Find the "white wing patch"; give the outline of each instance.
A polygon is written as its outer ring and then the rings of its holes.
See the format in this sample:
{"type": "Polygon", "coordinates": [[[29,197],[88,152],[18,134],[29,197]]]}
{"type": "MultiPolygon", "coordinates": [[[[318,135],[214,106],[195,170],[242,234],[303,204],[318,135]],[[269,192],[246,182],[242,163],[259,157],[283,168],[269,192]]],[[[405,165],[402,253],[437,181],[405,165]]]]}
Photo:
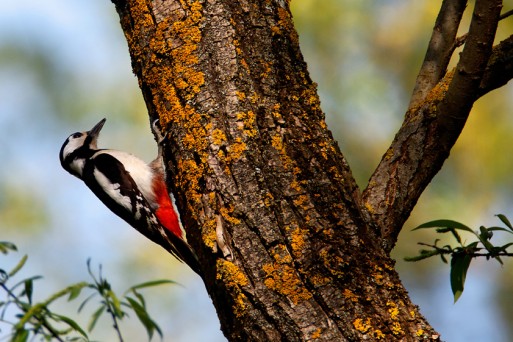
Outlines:
{"type": "Polygon", "coordinates": [[[152,169],[144,161],[129,153],[115,150],[100,150],[94,155],[96,156],[103,153],[106,153],[111,155],[119,161],[125,168],[137,185],[138,188],[144,196],[147,201],[151,204],[155,203],[156,201],[152,187],[153,175],[152,169]]]}
{"type": "Polygon", "coordinates": [[[131,199],[127,196],[123,196],[119,190],[121,184],[115,183],[111,183],[107,177],[101,172],[98,169],[94,168],[93,174],[96,180],[103,190],[107,194],[118,203],[125,207],[130,211],[132,210],[131,205],[131,199]]]}

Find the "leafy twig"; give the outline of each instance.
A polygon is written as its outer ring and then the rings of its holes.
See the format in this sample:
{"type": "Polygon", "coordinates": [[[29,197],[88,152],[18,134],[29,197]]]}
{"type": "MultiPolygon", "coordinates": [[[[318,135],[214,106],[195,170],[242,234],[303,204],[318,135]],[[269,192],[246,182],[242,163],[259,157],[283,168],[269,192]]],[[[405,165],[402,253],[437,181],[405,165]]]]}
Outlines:
{"type": "Polygon", "coordinates": [[[451,220],[437,220],[428,222],[420,225],[412,230],[425,229],[435,229],[438,234],[450,233],[459,245],[455,248],[450,245],[438,246],[438,238],[433,244],[423,243],[418,244],[430,248],[420,250],[418,255],[413,257],[406,257],[405,261],[420,261],[435,256],[440,256],[443,262],[447,263],[447,255],[451,255],[451,268],[450,279],[455,303],[459,298],[463,291],[467,272],[473,258],[480,257],[492,258],[503,264],[501,257],[512,257],[513,253],[506,250],[513,245],[513,242],[507,243],[501,246],[495,246],[490,242],[495,232],[505,232],[513,235],[513,226],[505,215],[500,214],[496,215],[507,228],[494,226],[490,227],[480,226],[478,231],[473,230],[467,226],[459,222],[451,220]],[[459,234],[459,230],[473,234],[478,240],[465,244],[459,234]]]}

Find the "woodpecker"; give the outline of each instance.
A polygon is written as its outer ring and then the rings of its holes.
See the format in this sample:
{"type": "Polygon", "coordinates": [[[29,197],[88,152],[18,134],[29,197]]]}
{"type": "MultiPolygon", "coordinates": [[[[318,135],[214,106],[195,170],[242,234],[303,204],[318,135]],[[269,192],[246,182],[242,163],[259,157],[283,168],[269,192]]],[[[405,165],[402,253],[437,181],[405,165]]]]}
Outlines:
{"type": "Polygon", "coordinates": [[[99,134],[106,121],[105,117],[89,131],[73,133],[65,141],[60,150],[60,161],[63,168],[74,176],[82,180],[90,189],[110,210],[152,241],[160,245],[177,258],[187,264],[197,273],[201,275],[197,257],[187,242],[165,181],[161,144],[163,139],[155,121],[152,126],[159,146],[159,150],[157,158],[149,164],[129,153],[110,149],[98,149],[97,144],[99,134]]]}

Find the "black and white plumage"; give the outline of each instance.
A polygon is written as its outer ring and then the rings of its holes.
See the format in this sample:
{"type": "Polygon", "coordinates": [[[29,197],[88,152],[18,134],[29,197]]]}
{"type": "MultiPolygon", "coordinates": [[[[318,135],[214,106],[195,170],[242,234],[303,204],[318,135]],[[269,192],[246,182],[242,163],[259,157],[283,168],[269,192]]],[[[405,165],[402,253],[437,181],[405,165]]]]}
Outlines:
{"type": "MultiPolygon", "coordinates": [[[[165,180],[160,146],[158,158],[149,164],[131,154],[120,151],[108,149],[97,149],[98,136],[106,120],[103,119],[89,131],[71,134],[64,143],[60,151],[60,161],[63,168],[70,173],[82,180],[103,203],[113,212],[152,241],[160,245],[176,257],[189,265],[196,273],[200,274],[199,264],[196,256],[185,239],[185,235],[165,184],[165,180]]],[[[156,132],[158,138],[161,132],[156,132]]]]}

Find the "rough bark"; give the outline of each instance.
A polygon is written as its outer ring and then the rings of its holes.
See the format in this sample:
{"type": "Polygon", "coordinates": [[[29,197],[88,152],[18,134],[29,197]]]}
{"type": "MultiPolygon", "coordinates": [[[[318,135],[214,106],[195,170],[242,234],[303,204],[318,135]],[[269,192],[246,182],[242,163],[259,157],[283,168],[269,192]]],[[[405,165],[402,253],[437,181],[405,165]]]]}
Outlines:
{"type": "MultiPolygon", "coordinates": [[[[392,340],[436,340],[438,335],[411,302],[400,281],[389,253],[403,224],[421,193],[441,166],[461,130],[473,102],[480,96],[508,81],[500,71],[511,67],[511,44],[503,43],[492,51],[493,37],[500,10],[500,1],[477,1],[466,45],[456,71],[444,76],[446,67],[437,62],[440,76],[417,88],[429,91],[406,113],[405,122],[372,178],[362,198],[346,162],[324,121],[315,85],[310,78],[300,50],[287,1],[175,0],[114,0],[128,44],[134,72],[137,76],[152,119],[159,118],[168,138],[165,148],[169,185],[175,194],[189,241],[200,257],[206,287],[216,307],[224,334],[232,341],[301,341],[312,340],[333,341],[373,339],[392,340]]],[[[454,40],[456,23],[435,30],[442,38],[448,29],[451,33],[440,56],[432,52],[430,60],[446,61],[447,48],[454,40]]]]}

